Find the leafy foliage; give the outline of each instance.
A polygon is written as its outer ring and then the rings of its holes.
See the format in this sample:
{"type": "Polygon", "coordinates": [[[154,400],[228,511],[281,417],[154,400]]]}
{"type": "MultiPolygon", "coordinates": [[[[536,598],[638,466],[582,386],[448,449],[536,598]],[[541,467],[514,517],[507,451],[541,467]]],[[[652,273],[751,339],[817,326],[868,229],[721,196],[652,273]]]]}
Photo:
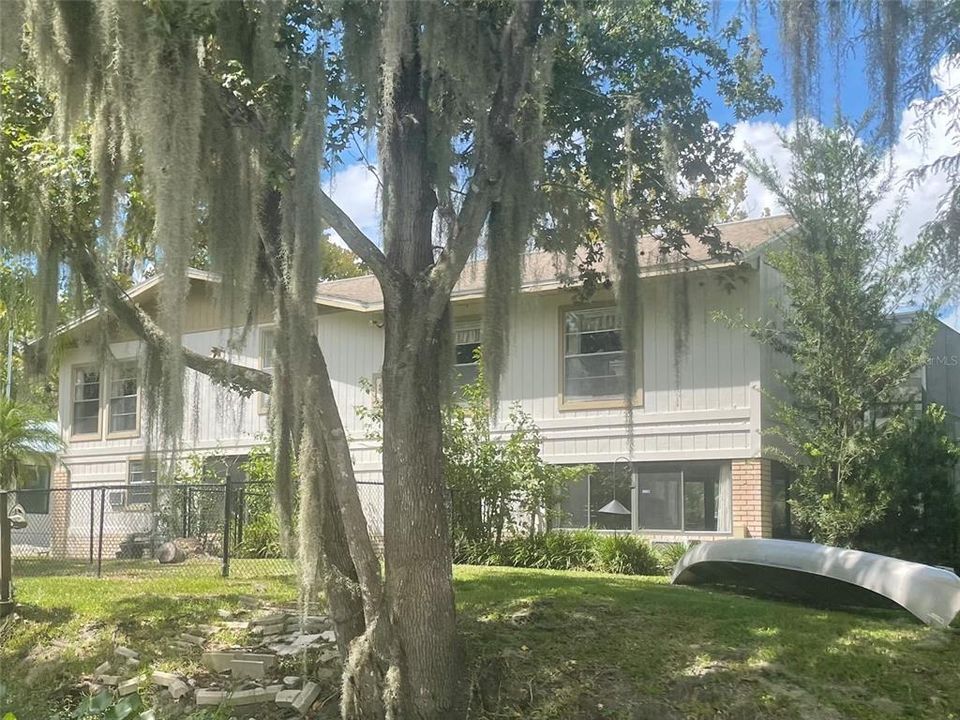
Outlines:
{"type": "Polygon", "coordinates": [[[16,484],[16,468],[18,462],[32,458],[46,458],[44,447],[54,451],[63,445],[58,432],[46,425],[46,412],[30,406],[0,398],[0,488],[13,489],[16,484]]]}
{"type": "Polygon", "coordinates": [[[911,281],[912,261],[899,249],[896,212],[873,227],[870,214],[886,192],[879,153],[859,141],[850,128],[826,129],[809,123],[801,127],[795,139],[783,142],[792,154],[791,176],[783,181],[773,167],[753,156],[750,167],[797,221],[796,229],[783,239],[782,250],[771,254],[770,263],[782,276],[787,299],[777,305],[783,323],[751,325],[756,337],[789,359],[792,368],[781,376],[790,397],[773,400],[776,409],[777,431],[790,449],[783,458],[797,476],[791,487],[793,516],[821,543],[851,544],[861,529],[881,519],[890,503],[892,478],[877,471],[884,449],[900,423],[871,423],[871,415],[880,411],[895,418],[906,412],[908,378],[923,363],[933,327],[930,314],[922,311],[909,318],[896,318],[895,311],[904,300],[917,298],[911,281]]]}
{"type": "Polygon", "coordinates": [[[960,456],[960,446],[953,440],[946,423],[946,413],[942,407],[931,405],[921,414],[902,414],[888,421],[887,441],[874,471],[889,483],[890,500],[886,511],[877,523],[863,530],[856,539],[856,545],[861,548],[924,563],[960,565],[960,500],[956,488],[956,471],[960,456]]]}
{"type": "Polygon", "coordinates": [[[507,424],[498,427],[492,414],[483,361],[478,352],[479,371],[476,381],[461,386],[457,393],[459,401],[450,403],[444,412],[444,446],[445,476],[451,495],[453,530],[469,541],[491,540],[496,543],[507,537],[520,533],[532,534],[549,527],[551,516],[569,485],[591,470],[589,466],[561,466],[548,463],[541,458],[542,441],[537,427],[530,416],[517,404],[511,407],[507,424]]]}
{"type": "MultiPolygon", "coordinates": [[[[878,139],[889,144],[896,140],[903,102],[931,96],[933,68],[956,68],[960,54],[960,0],[929,2],[910,0],[866,0],[854,3],[841,3],[828,0],[789,0],[770,5],[778,18],[794,104],[799,116],[815,116],[819,109],[820,77],[824,64],[820,51],[829,48],[836,85],[847,76],[849,47],[854,44],[863,51],[872,114],[878,121],[878,139]]],[[[930,138],[933,128],[944,131],[953,148],[910,170],[910,183],[919,183],[935,173],[946,179],[946,190],[939,199],[936,217],[923,228],[925,252],[938,257],[937,269],[927,280],[955,293],[960,271],[960,143],[960,85],[913,106],[919,115],[917,124],[908,130],[911,137],[930,138]]],[[[755,15],[759,0],[748,3],[755,15]]]]}
{"type": "Polygon", "coordinates": [[[657,548],[657,553],[662,573],[668,575],[672,573],[676,565],[687,552],[690,548],[686,543],[682,542],[665,543],[657,548]]]}
{"type": "Polygon", "coordinates": [[[237,557],[268,558],[280,558],[284,556],[280,538],[280,527],[279,520],[273,506],[271,494],[259,488],[272,488],[275,478],[274,454],[269,444],[254,446],[250,452],[246,461],[240,467],[247,475],[249,481],[261,487],[245,493],[245,501],[247,520],[244,528],[243,539],[236,549],[237,557]]]}
{"type": "Polygon", "coordinates": [[[499,565],[543,569],[588,571],[638,575],[656,575],[662,573],[662,563],[649,542],[640,536],[628,534],[615,535],[603,534],[588,530],[571,532],[555,531],[529,536],[516,536],[498,544],[488,540],[472,541],[459,536],[455,546],[454,558],[457,563],[480,565],[499,565]]]}

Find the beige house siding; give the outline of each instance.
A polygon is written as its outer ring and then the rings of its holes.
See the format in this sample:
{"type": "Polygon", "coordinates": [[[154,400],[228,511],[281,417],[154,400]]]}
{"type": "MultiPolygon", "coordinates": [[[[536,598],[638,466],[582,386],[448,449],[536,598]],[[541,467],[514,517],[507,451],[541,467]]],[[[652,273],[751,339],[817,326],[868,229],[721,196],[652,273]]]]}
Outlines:
{"type": "MultiPolygon", "coordinates": [[[[501,384],[499,417],[506,420],[514,403],[531,415],[542,431],[544,458],[554,463],[609,463],[625,457],[634,462],[661,461],[729,460],[742,469],[733,481],[734,530],[741,524],[752,534],[769,533],[770,520],[759,516],[770,509],[769,474],[754,475],[749,462],[765,455],[761,432],[769,423],[769,408],[759,389],[770,383],[775,361],[743,330],[715,319],[714,315],[754,318],[770,314],[769,299],[778,292],[776,274],[755,254],[741,267],[691,265],[682,273],[658,266],[642,278],[641,337],[638,403],[629,429],[622,402],[573,409],[562,404],[562,312],[577,303],[575,292],[559,287],[553,263],[537,256],[525,274],[525,290],[515,298],[508,363],[501,384]]],[[[383,354],[382,313],[372,277],[322,284],[318,290],[317,336],[329,368],[333,388],[350,442],[357,477],[363,484],[381,481],[381,453],[355,409],[372,403],[362,384],[380,373],[383,354]]],[[[146,452],[145,432],[125,437],[107,437],[104,416],[98,438],[71,439],[71,368],[81,364],[102,364],[95,323],[86,323],[69,332],[74,345],[63,354],[60,378],[60,421],[67,447],[60,458],[73,486],[126,483],[130,461],[146,452]]],[[[267,437],[269,417],[259,396],[244,400],[213,384],[209,379],[188,370],[185,381],[183,450],[230,455],[244,454],[267,437]]],[[[260,368],[262,332],[271,327],[270,313],[262,311],[240,347],[234,347],[240,331],[223,329],[226,321],[213,276],[192,274],[184,345],[201,354],[229,347],[231,361],[260,368]]],[[[475,322],[482,318],[482,277],[468,272],[454,297],[454,320],[475,322]]],[[[127,333],[115,329],[109,349],[117,361],[137,356],[141,345],[127,333]]],[[[783,219],[773,219],[746,244],[746,249],[755,248],[786,224],[783,219]]],[[[379,488],[369,484],[360,495],[371,509],[382,501],[379,488]]],[[[146,310],[155,306],[157,283],[137,297],[146,310]]],[[[612,293],[601,293],[590,300],[592,305],[614,304],[612,293]]],[[[747,223],[730,225],[729,232],[746,233],[754,227],[747,223]]],[[[102,397],[105,404],[109,380],[103,377],[102,397]]]]}

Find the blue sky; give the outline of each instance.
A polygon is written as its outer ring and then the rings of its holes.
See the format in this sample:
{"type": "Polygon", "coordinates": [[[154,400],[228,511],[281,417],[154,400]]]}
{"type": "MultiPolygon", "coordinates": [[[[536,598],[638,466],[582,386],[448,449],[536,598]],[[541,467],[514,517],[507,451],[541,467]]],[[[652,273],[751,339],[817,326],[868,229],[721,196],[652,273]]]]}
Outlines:
{"type": "MultiPolygon", "coordinates": [[[[917,115],[905,99],[899,118],[898,134],[887,151],[894,178],[894,186],[904,190],[901,236],[905,243],[914,240],[920,227],[934,216],[937,202],[947,187],[946,178],[933,177],[920,188],[908,189],[903,187],[902,178],[907,171],[943,154],[954,153],[958,150],[945,130],[946,118],[935,127],[925,143],[911,135],[911,129],[917,115]]],[[[784,103],[779,113],[768,113],[744,122],[738,122],[718,98],[713,104],[712,118],[720,123],[732,123],[735,128],[735,142],[741,149],[752,148],[761,156],[784,171],[788,168],[789,159],[776,134],[789,131],[796,114],[790,98],[790,84],[781,52],[776,21],[762,10],[757,23],[761,45],[768,50],[764,68],[776,79],[775,91],[784,103]]],[[[820,113],[825,122],[833,119],[839,98],[839,108],[844,116],[853,121],[859,121],[869,107],[870,97],[862,48],[851,46],[845,54],[842,73],[838,84],[827,47],[822,49],[823,69],[820,85],[820,113]]],[[[372,236],[379,237],[379,214],[377,208],[377,180],[355,154],[336,174],[331,183],[332,195],[359,225],[372,236]]],[[[758,216],[767,208],[778,210],[772,196],[751,179],[747,187],[746,209],[749,216],[758,216]]],[[[931,68],[935,78],[934,95],[944,88],[960,85],[960,62],[953,65],[944,62],[937,68],[931,68]]],[[[955,303],[944,313],[944,319],[960,330],[960,310],[955,303]]],[[[720,8],[721,23],[738,10],[739,1],[727,0],[720,8]]],[[[893,208],[897,198],[891,196],[879,214],[893,208]]],[[[711,88],[704,88],[708,97],[716,97],[711,88]]]]}

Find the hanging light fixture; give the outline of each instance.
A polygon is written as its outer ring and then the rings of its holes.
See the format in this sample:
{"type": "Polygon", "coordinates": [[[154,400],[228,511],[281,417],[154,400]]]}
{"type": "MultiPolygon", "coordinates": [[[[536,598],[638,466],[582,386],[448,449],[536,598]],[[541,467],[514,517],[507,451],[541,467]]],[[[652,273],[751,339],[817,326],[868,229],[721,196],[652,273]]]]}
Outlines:
{"type": "Polygon", "coordinates": [[[616,499],[616,492],[617,464],[622,461],[629,465],[630,461],[627,457],[619,457],[614,461],[613,468],[613,499],[596,512],[602,514],[622,516],[630,516],[632,512],[616,499]]]}

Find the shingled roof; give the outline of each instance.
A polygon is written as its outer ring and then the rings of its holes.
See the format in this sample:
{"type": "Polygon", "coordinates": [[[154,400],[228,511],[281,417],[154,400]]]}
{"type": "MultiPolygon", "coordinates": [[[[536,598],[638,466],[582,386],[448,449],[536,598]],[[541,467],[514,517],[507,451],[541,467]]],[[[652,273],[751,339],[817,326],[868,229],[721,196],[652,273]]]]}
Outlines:
{"type": "MultiPolygon", "coordinates": [[[[382,298],[378,282],[372,275],[359,277],[319,283],[317,291],[317,302],[321,305],[364,312],[382,309],[382,298]]],[[[721,224],[717,226],[722,241],[736,247],[746,258],[754,254],[770,241],[780,236],[796,224],[789,215],[773,216],[721,224]]],[[[688,239],[688,249],[684,257],[675,253],[661,254],[658,240],[651,237],[641,239],[641,272],[651,275],[669,271],[681,266],[704,268],[726,265],[730,262],[712,258],[707,247],[693,238],[688,239]]],[[[521,292],[541,292],[556,289],[561,286],[564,274],[570,271],[568,259],[561,254],[542,252],[524,254],[521,287],[521,292]]],[[[486,260],[478,260],[467,265],[453,292],[453,300],[482,297],[484,290],[486,260]]]]}
{"type": "MultiPolygon", "coordinates": [[[[317,304],[324,307],[362,312],[374,312],[382,309],[382,297],[378,283],[373,275],[318,283],[316,299],[317,304]]],[[[740,250],[744,259],[749,259],[771,241],[781,236],[796,224],[787,214],[717,225],[721,240],[740,250]]],[[[691,237],[685,258],[675,254],[661,255],[658,242],[653,238],[642,238],[641,272],[646,276],[669,272],[683,266],[699,269],[729,265],[730,262],[711,258],[706,247],[691,237]]],[[[545,292],[562,288],[564,274],[576,274],[564,255],[544,252],[534,252],[524,255],[521,285],[521,292],[545,292]]],[[[483,297],[486,261],[478,260],[467,265],[453,292],[453,301],[483,297]]],[[[156,298],[163,275],[157,275],[133,287],[126,293],[129,301],[141,304],[156,298]]],[[[221,280],[216,273],[190,268],[187,276],[195,283],[217,283],[221,280]]],[[[60,333],[70,332],[84,326],[100,313],[98,307],[59,329],[60,333]]]]}

